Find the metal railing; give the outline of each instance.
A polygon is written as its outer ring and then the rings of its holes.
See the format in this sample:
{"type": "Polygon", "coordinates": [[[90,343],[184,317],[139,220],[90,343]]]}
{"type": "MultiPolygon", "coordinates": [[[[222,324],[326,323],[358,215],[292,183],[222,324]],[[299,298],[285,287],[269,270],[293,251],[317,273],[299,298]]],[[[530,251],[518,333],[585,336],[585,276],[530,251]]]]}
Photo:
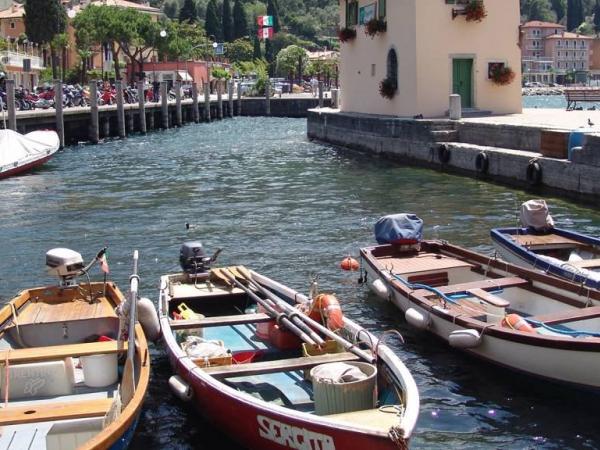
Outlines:
{"type": "Polygon", "coordinates": [[[23,61],[28,58],[31,62],[31,69],[40,70],[44,69],[43,59],[41,57],[27,54],[26,53],[11,51],[2,51],[0,54],[0,62],[6,66],[16,67],[23,68],[23,61]]]}

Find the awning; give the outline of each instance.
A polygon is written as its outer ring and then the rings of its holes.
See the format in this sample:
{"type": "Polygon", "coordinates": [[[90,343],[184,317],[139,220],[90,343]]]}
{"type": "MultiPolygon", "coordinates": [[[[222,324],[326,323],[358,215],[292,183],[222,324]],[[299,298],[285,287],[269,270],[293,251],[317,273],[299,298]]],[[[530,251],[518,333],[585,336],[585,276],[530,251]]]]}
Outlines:
{"type": "Polygon", "coordinates": [[[193,81],[193,79],[189,74],[187,71],[177,71],[178,79],[182,81],[193,81]]]}

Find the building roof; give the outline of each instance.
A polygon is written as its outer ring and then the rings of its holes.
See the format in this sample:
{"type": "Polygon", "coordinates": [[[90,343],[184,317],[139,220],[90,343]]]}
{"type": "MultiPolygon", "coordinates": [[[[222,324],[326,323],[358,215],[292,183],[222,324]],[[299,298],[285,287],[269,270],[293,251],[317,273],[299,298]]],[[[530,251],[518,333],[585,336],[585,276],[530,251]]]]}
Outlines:
{"type": "Polygon", "coordinates": [[[96,0],[89,3],[99,6],[100,5],[115,6],[117,7],[135,9],[144,12],[159,14],[161,14],[161,9],[153,7],[146,3],[138,3],[126,0],[96,0]]]}
{"type": "Polygon", "coordinates": [[[585,39],[592,40],[595,38],[592,36],[583,35],[569,32],[564,32],[560,34],[554,34],[546,37],[545,39],[585,39]]]}
{"type": "Polygon", "coordinates": [[[24,5],[20,4],[16,2],[12,2],[12,5],[8,8],[0,11],[0,19],[7,19],[22,18],[24,15],[24,5]]]}
{"type": "Polygon", "coordinates": [[[339,52],[337,51],[330,50],[326,50],[324,51],[320,51],[312,52],[308,51],[306,52],[309,59],[310,60],[330,60],[339,58],[339,52]]]}
{"type": "Polygon", "coordinates": [[[539,21],[532,21],[522,24],[522,28],[559,28],[564,29],[567,28],[563,25],[556,23],[547,22],[539,21]]]}

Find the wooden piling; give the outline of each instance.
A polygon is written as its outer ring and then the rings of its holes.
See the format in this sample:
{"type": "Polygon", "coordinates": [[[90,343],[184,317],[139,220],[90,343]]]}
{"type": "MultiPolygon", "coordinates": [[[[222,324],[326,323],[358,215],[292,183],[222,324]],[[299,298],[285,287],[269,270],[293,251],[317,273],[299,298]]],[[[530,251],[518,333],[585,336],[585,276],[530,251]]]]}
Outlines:
{"type": "Polygon", "coordinates": [[[97,85],[97,81],[92,79],[89,86],[90,112],[91,115],[90,120],[89,138],[92,143],[97,144],[99,141],[99,111],[98,106],[97,85]]]}
{"type": "Polygon", "coordinates": [[[198,123],[199,121],[198,97],[198,90],[196,82],[192,83],[192,119],[194,123],[198,123]]]}
{"type": "Polygon", "coordinates": [[[182,114],[181,91],[181,83],[180,81],[176,81],[175,80],[174,85],[176,100],[176,126],[181,127],[183,122],[182,119],[182,114]]]}
{"type": "Polygon", "coordinates": [[[229,97],[228,114],[229,118],[234,116],[234,94],[233,90],[234,88],[233,84],[233,80],[229,80],[228,83],[228,93],[229,97]]]}
{"type": "Polygon", "coordinates": [[[162,129],[169,129],[169,118],[168,103],[168,99],[167,82],[162,81],[160,86],[161,104],[162,129]]]}
{"type": "Polygon", "coordinates": [[[6,79],[6,93],[8,117],[8,128],[16,132],[16,116],[15,93],[15,80],[11,79],[6,79]]]}
{"type": "Polygon", "coordinates": [[[204,107],[204,120],[208,122],[212,121],[211,120],[210,103],[210,89],[209,84],[208,82],[204,84],[204,94],[205,98],[204,107]]]}
{"type": "Polygon", "coordinates": [[[218,115],[218,119],[221,120],[223,119],[223,104],[221,88],[221,82],[219,79],[217,82],[217,95],[218,115]]]}
{"type": "Polygon", "coordinates": [[[271,115],[270,94],[270,82],[268,79],[265,84],[265,108],[266,108],[265,113],[266,117],[271,115]]]}
{"type": "Polygon", "coordinates": [[[319,81],[318,84],[318,98],[319,98],[318,102],[318,106],[319,108],[323,108],[324,104],[323,93],[324,95],[324,85],[323,81],[319,81]]]}
{"type": "Polygon", "coordinates": [[[122,80],[116,80],[115,85],[116,92],[117,110],[118,134],[119,138],[125,138],[126,136],[125,124],[124,103],[123,88],[123,84],[122,80]]]}
{"type": "Polygon", "coordinates": [[[143,134],[147,133],[146,115],[145,108],[145,104],[144,81],[138,81],[137,84],[138,99],[139,107],[139,131],[143,134]]]}
{"type": "Polygon", "coordinates": [[[109,115],[107,115],[102,119],[103,133],[103,137],[106,138],[110,138],[110,119],[109,115]]]}
{"type": "Polygon", "coordinates": [[[238,102],[237,107],[237,115],[240,116],[241,116],[242,110],[242,87],[241,82],[238,82],[237,89],[237,98],[238,102]]]}
{"type": "Polygon", "coordinates": [[[148,129],[152,130],[155,129],[155,109],[153,108],[151,108],[147,118],[148,120],[148,124],[147,122],[148,129]]]}
{"type": "Polygon", "coordinates": [[[63,86],[61,80],[55,80],[54,85],[55,102],[56,120],[56,130],[59,137],[60,147],[64,147],[65,141],[64,126],[63,103],[63,86]]]}

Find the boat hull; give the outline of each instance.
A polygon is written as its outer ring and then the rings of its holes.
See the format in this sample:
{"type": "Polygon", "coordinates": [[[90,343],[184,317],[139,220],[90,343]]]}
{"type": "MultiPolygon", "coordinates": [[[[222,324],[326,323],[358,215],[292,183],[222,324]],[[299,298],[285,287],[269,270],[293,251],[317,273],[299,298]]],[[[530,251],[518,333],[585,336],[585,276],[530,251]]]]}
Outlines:
{"type": "Polygon", "coordinates": [[[0,172],[0,179],[3,179],[28,172],[44,164],[49,160],[50,160],[53,155],[53,153],[44,157],[16,167],[6,170],[0,172]]]}

